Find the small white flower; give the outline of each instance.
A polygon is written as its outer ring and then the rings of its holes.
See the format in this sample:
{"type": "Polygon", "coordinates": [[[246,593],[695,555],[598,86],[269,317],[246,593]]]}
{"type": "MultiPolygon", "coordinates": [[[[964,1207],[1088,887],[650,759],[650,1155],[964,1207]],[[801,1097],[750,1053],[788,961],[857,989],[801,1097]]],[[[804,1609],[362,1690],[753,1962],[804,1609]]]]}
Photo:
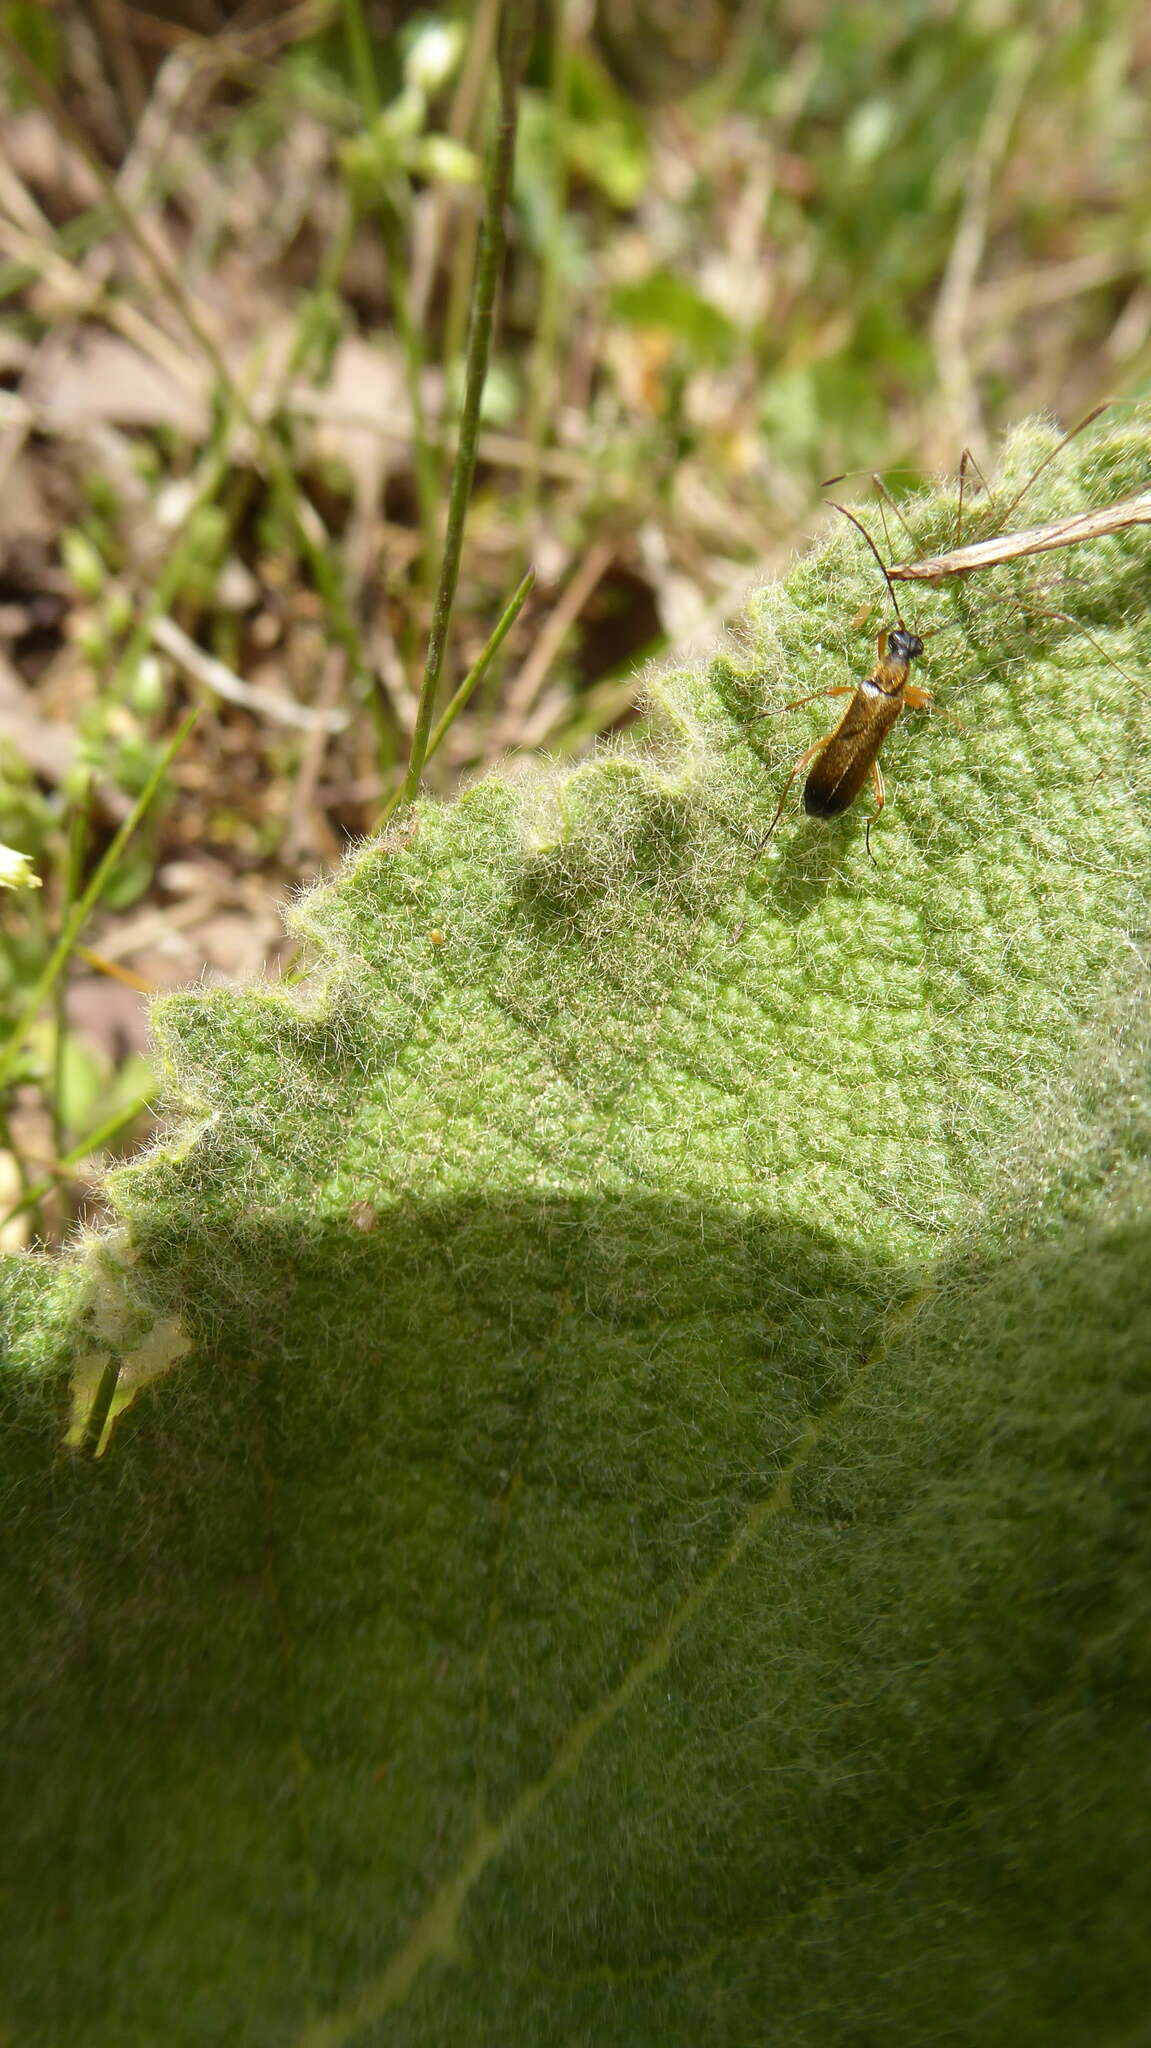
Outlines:
{"type": "Polygon", "coordinates": [[[33,872],[30,857],[10,847],[0,844],[0,886],[15,888],[37,888],[41,886],[41,878],[33,872]]]}
{"type": "Polygon", "coordinates": [[[455,68],[463,47],[464,31],[462,23],[449,24],[433,22],[419,32],[412,41],[404,68],[406,83],[425,93],[433,93],[441,88],[455,68]]]}

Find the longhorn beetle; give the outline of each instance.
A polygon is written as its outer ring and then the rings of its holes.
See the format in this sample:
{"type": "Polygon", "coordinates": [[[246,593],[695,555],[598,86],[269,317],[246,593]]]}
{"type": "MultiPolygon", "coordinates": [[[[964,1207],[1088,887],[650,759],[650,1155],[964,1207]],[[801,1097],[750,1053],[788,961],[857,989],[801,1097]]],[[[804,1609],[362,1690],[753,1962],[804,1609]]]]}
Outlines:
{"type": "MultiPolygon", "coordinates": [[[[871,858],[870,831],[885,806],[885,788],[877,759],[885,738],[905,708],[934,708],[946,717],[929,692],[911,680],[911,668],[931,634],[947,630],[945,625],[920,634],[909,630],[900,613],[893,578],[897,576],[934,581],[950,574],[961,575],[987,562],[1010,560],[1041,547],[1059,546],[1151,519],[1151,493],[1105,512],[1056,522],[1050,528],[1004,538],[924,562],[889,570],[866,527],[846,506],[832,504],[861,533],[886,582],[897,625],[878,634],[876,663],[866,680],[809,694],[782,708],[789,711],[823,697],[846,696],[851,699],[838,725],[799,755],[782,789],[774,817],[760,845],[761,851],[778,826],[791,786],[806,767],[809,771],[802,795],[806,814],[827,819],[846,812],[870,776],[877,807],[867,822],[864,842],[871,858]]],[[[1004,516],[1009,518],[1037,479],[1064,447],[1109,408],[1100,404],[1078,422],[1041,463],[1012,500],[1004,516]]],[[[1087,629],[1065,612],[1053,611],[1045,615],[1077,629],[1128,682],[1132,681],[1087,629]]],[[[960,521],[968,459],[966,452],[960,468],[960,521]]]]}
{"type": "Polygon", "coordinates": [[[851,699],[838,725],[802,753],[795,762],[781,792],[777,809],[761,845],[771,838],[782,815],[788,793],[800,773],[811,764],[803,792],[803,808],[808,815],[828,819],[847,811],[870,776],[877,808],[867,822],[864,841],[870,858],[870,831],[885,805],[885,788],[877,757],[886,737],[904,709],[933,707],[933,695],[910,679],[912,663],[922,654],[926,635],[912,632],[902,620],[890,574],[865,527],[846,507],[834,505],[862,533],[888,585],[897,624],[878,633],[876,663],[866,680],[812,693],[782,708],[789,711],[824,697],[847,696],[851,699]]]}

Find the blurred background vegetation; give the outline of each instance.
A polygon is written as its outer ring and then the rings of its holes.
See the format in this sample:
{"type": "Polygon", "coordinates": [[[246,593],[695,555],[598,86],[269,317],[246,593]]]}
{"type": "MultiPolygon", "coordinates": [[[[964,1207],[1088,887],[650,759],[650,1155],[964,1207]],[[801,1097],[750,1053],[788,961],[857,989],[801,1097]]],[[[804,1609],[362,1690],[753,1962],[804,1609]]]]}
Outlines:
{"type": "MultiPolygon", "coordinates": [[[[395,1],[1,0],[0,37],[0,840],[32,857],[42,888],[6,892],[0,972],[0,1242],[59,1242],[84,1210],[100,1162],[146,1135],[153,1090],[140,993],[201,978],[241,979],[276,966],[283,944],[276,904],[371,829],[404,774],[441,550],[493,106],[499,0],[414,8],[395,1]]],[[[1146,121],[1151,14],[1130,0],[540,0],[522,89],[506,269],[441,704],[474,661],[528,563],[538,580],[495,665],[428,768],[443,794],[494,761],[540,749],[568,756],[630,721],[645,660],[707,649],[755,583],[775,573],[824,516],[820,479],[880,467],[899,488],[971,451],[984,464],[1002,427],[1041,408],[1069,422],[1104,397],[1140,397],[1151,370],[1151,192],[1146,121]]]]}

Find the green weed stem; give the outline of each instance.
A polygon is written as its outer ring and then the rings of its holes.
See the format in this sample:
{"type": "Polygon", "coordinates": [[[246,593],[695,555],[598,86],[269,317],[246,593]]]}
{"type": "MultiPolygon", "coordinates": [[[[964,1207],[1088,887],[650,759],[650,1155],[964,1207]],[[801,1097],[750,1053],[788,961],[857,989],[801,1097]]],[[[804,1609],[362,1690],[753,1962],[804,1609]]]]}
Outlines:
{"type": "Polygon", "coordinates": [[[370,125],[381,112],[381,100],[369,35],[360,0],[343,0],[343,22],[357,88],[366,120],[370,125]]]}
{"type": "MultiPolygon", "coordinates": [[[[535,569],[530,567],[522,579],[475,663],[452,697],[429,737],[425,755],[425,762],[435,754],[447,733],[485,677],[495,656],[519,614],[535,582],[535,569]]],[[[401,800],[405,790],[402,785],[390,797],[377,821],[375,830],[381,829],[401,800]]]]}
{"type": "MultiPolygon", "coordinates": [[[[468,42],[448,124],[449,133],[460,143],[470,142],[498,28],[500,0],[477,0],[469,29],[468,42]]],[[[474,264],[476,225],[472,209],[460,209],[453,228],[453,247],[444,330],[443,360],[450,366],[462,352],[474,264]]]]}
{"type": "MultiPolygon", "coordinates": [[[[422,391],[424,360],[422,336],[412,317],[407,284],[407,253],[404,246],[401,215],[390,193],[382,192],[379,205],[379,223],[387,270],[392,310],[404,360],[408,396],[412,416],[413,458],[424,556],[429,576],[436,555],[438,486],[437,467],[427,433],[422,391]]],[[[343,20],[366,127],[371,127],[382,111],[379,86],[361,0],[343,0],[343,20]]]]}
{"type": "Polygon", "coordinates": [[[518,85],[526,59],[528,11],[523,0],[506,0],[501,26],[498,111],[485,182],[485,201],[466,354],[465,387],[457,448],[451,476],[443,556],[431,624],[426,662],[402,796],[408,802],[414,798],[425,765],[458,578],[465,524],[477,454],[482,396],[491,352],[495,301],[506,246],[505,213],[510,195],[518,111],[518,85]]]}
{"type": "MultiPolygon", "coordinates": [[[[559,231],[545,234],[540,252],[539,307],[527,392],[525,435],[530,454],[523,473],[521,511],[526,547],[531,547],[530,534],[539,499],[542,451],[548,434],[556,387],[556,365],[563,300],[563,238],[559,231]]],[[[568,174],[564,138],[570,91],[568,56],[570,40],[567,28],[565,0],[557,0],[552,17],[549,71],[550,125],[546,169],[547,203],[555,229],[562,222],[566,205],[568,174]]]]}

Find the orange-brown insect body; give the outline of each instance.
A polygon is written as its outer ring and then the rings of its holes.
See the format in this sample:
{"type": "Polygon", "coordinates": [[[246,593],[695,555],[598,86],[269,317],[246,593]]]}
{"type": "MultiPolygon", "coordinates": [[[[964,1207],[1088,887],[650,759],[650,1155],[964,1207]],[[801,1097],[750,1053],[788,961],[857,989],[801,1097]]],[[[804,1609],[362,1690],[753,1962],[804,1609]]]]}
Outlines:
{"type": "Polygon", "coordinates": [[[880,632],[877,642],[877,661],[868,679],[854,687],[850,702],[838,726],[803,758],[813,762],[802,794],[805,813],[824,818],[838,816],[848,808],[871,776],[882,806],[877,760],[883,741],[907,704],[918,707],[930,701],[926,693],[910,683],[911,664],[923,651],[923,639],[901,626],[880,632]]]}
{"type": "MultiPolygon", "coordinates": [[[[885,738],[906,707],[927,708],[933,704],[931,693],[910,681],[912,663],[923,653],[924,638],[908,629],[900,615],[894,578],[934,580],[1122,529],[1133,524],[1151,522],[1151,491],[1100,512],[1085,513],[965,548],[958,547],[965,478],[970,458],[966,450],[960,465],[960,504],[956,547],[948,554],[889,570],[864,523],[844,505],[833,506],[860,532],[886,583],[897,624],[878,635],[876,663],[866,681],[815,692],[783,708],[790,711],[823,697],[844,696],[851,699],[838,725],[806,749],[793,764],[761,847],[774,835],[794,781],[807,769],[802,802],[807,815],[830,820],[848,810],[870,777],[877,808],[867,822],[866,843],[869,855],[871,829],[885,807],[885,790],[878,759],[885,738]]],[[[1008,521],[1030,488],[1063,448],[1108,408],[1101,404],[1079,421],[1038,466],[1001,516],[1008,521]]],[[[1046,615],[1078,627],[1066,613],[1052,612],[1046,615]]]]}

